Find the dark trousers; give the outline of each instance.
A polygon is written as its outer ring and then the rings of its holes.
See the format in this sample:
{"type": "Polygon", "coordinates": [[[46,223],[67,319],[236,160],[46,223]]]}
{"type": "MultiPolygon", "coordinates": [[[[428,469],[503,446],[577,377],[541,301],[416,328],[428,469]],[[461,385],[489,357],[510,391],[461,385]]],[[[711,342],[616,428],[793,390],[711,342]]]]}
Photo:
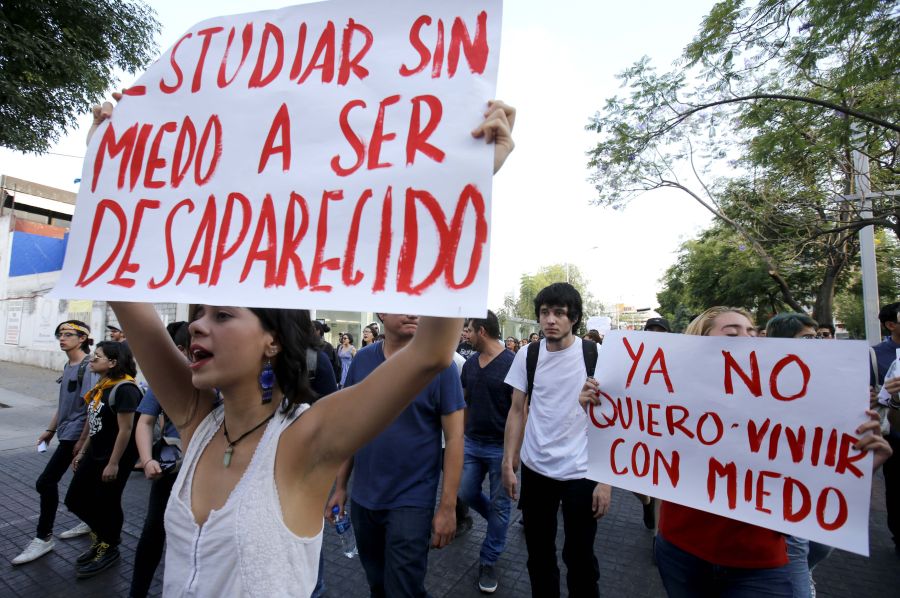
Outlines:
{"type": "Polygon", "coordinates": [[[369,510],[351,500],[350,516],[356,539],[360,561],[365,571],[372,598],[426,597],[425,580],[433,514],[433,509],[417,507],[403,507],[381,510],[369,510]]]}
{"type": "Polygon", "coordinates": [[[559,481],[546,477],[531,470],[522,464],[520,508],[522,512],[528,557],[527,565],[532,588],[532,596],[544,598],[560,597],[560,574],[556,557],[557,513],[561,504],[563,517],[565,538],[563,549],[563,559],[567,567],[567,586],[570,598],[599,596],[599,564],[594,552],[594,542],[597,526],[592,507],[592,494],[597,482],[585,479],[559,481]]]}
{"type": "Polygon", "coordinates": [[[36,537],[43,539],[49,538],[52,534],[59,501],[58,484],[72,462],[75,441],[60,440],[56,449],[36,482],[36,489],[40,497],[40,515],[38,521],[36,537]]]}
{"type": "Polygon", "coordinates": [[[135,457],[133,452],[126,450],[120,461],[117,478],[109,482],[102,481],[102,472],[107,464],[107,460],[94,460],[89,452],[79,464],[65,498],[65,503],[69,510],[87,524],[102,542],[115,546],[120,543],[120,536],[124,518],[121,503],[121,497],[131,472],[135,457]]]}
{"type": "Polygon", "coordinates": [[[177,477],[177,473],[169,473],[153,481],[150,492],[147,512],[142,532],[136,549],[133,575],[131,583],[130,596],[134,598],[143,597],[147,595],[155,573],[162,556],[166,536],[164,525],[164,516],[168,500],[174,483],[177,477]]]}
{"type": "Polygon", "coordinates": [[[894,453],[883,465],[883,473],[885,480],[885,491],[888,528],[892,534],[895,545],[900,547],[900,435],[890,434],[887,439],[894,453]]]}

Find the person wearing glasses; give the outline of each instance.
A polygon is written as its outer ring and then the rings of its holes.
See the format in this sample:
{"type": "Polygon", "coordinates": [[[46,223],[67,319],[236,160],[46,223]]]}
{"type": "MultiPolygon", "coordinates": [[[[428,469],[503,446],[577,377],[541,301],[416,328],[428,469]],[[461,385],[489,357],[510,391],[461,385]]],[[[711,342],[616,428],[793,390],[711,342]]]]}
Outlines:
{"type": "Polygon", "coordinates": [[[118,559],[120,538],[124,517],[120,499],[138,455],[134,434],[135,413],[143,394],[134,381],[136,366],[130,348],[122,342],[104,341],[97,345],[90,362],[90,369],[100,376],[99,382],[83,397],[88,411],[89,439],[73,461],[74,476],[65,499],[66,507],[91,527],[92,546],[76,558],[76,572],[79,579],[92,577],[106,569],[118,559]]]}
{"type": "MultiPolygon", "coordinates": [[[[36,488],[40,496],[40,513],[35,536],[25,550],[12,560],[12,565],[19,565],[33,561],[54,549],[53,529],[59,500],[58,484],[75,456],[81,449],[87,437],[86,414],[85,404],[82,398],[86,390],[92,387],[97,378],[88,371],[88,354],[93,341],[90,337],[90,327],[80,320],[67,320],[57,326],[55,332],[60,350],[66,353],[67,361],[60,379],[58,406],[48,427],[37,439],[38,450],[45,450],[55,434],[58,444],[37,481],[36,488]]],[[[72,538],[91,532],[88,525],[81,523],[59,535],[64,539],[72,538]]]]}
{"type": "Polygon", "coordinates": [[[835,340],[835,328],[833,324],[819,324],[817,330],[817,338],[821,339],[830,340],[835,340]]]}

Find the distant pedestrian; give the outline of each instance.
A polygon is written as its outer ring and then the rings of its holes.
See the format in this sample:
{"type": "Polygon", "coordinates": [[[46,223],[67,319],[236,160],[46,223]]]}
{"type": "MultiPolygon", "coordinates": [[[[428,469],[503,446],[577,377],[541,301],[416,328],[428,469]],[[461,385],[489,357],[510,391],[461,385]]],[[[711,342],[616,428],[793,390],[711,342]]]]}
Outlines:
{"type": "Polygon", "coordinates": [[[363,329],[361,346],[364,347],[375,343],[378,339],[379,333],[377,328],[370,324],[363,329]]]}
{"type": "Polygon", "coordinates": [[[341,337],[341,343],[338,348],[338,355],[341,362],[341,374],[339,384],[342,388],[345,383],[351,362],[356,355],[357,351],[353,343],[353,336],[349,333],[343,333],[341,337]]]}
{"type": "Polygon", "coordinates": [[[508,337],[505,342],[505,348],[511,352],[516,353],[519,349],[519,342],[513,337],[508,337]]]}
{"type": "Polygon", "coordinates": [[[503,447],[506,420],[511,404],[512,388],[504,382],[515,357],[514,353],[499,343],[500,331],[498,318],[489,310],[485,318],[473,318],[469,322],[472,331],[470,337],[475,351],[463,366],[461,378],[467,407],[463,473],[459,492],[460,498],[487,521],[487,532],[480,552],[478,586],[482,592],[493,593],[499,587],[499,577],[494,567],[505,548],[510,509],[510,499],[503,486],[502,473],[503,447]],[[490,494],[486,497],[481,489],[486,475],[489,479],[490,494]]]}
{"type": "Polygon", "coordinates": [[[460,337],[460,342],[455,351],[466,360],[475,352],[471,340],[472,331],[471,320],[467,319],[464,324],[460,337]]]}
{"type": "MultiPolygon", "coordinates": [[[[48,427],[38,438],[37,445],[45,449],[56,435],[58,444],[37,481],[36,489],[40,496],[40,512],[36,534],[26,549],[12,560],[12,564],[18,565],[30,562],[51,551],[55,547],[52,533],[59,501],[58,483],[71,464],[73,457],[81,451],[87,437],[87,412],[83,397],[86,391],[92,387],[97,377],[88,370],[90,348],[93,343],[88,324],[78,320],[67,320],[56,327],[55,334],[60,348],[68,357],[59,381],[58,406],[48,427]]],[[[60,535],[64,540],[91,532],[88,524],[81,523],[60,535]]]]}

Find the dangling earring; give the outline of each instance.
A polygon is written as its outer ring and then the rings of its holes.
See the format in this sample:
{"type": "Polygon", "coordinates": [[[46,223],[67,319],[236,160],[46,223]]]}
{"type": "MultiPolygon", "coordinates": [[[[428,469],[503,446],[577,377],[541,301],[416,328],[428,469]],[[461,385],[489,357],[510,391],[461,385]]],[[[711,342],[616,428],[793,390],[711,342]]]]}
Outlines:
{"type": "Polygon", "coordinates": [[[260,387],[262,391],[262,404],[267,404],[271,402],[272,398],[272,391],[275,381],[275,375],[270,361],[268,358],[264,364],[258,379],[260,387]]]}

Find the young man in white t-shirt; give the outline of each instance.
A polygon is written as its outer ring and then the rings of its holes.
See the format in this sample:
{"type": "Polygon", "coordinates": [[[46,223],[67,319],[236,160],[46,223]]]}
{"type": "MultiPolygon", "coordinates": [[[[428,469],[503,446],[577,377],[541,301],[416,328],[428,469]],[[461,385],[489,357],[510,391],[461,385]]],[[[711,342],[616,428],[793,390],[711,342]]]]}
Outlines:
{"type": "Polygon", "coordinates": [[[560,596],[559,571],[556,559],[557,512],[562,505],[565,536],[563,559],[567,567],[567,585],[570,597],[599,596],[599,565],[593,550],[597,519],[607,512],[610,502],[611,487],[586,479],[588,461],[587,440],[587,416],[579,405],[578,397],[587,377],[581,339],[573,334],[582,317],[582,300],[577,290],[568,283],[555,283],[539,291],[533,303],[544,337],[541,341],[526,425],[526,395],[528,387],[526,365],[527,350],[518,352],[505,380],[513,389],[512,404],[506,422],[503,463],[503,482],[511,498],[518,499],[516,472],[522,459],[522,489],[519,507],[522,511],[528,555],[527,564],[532,587],[532,595],[551,598],[560,596]]]}

